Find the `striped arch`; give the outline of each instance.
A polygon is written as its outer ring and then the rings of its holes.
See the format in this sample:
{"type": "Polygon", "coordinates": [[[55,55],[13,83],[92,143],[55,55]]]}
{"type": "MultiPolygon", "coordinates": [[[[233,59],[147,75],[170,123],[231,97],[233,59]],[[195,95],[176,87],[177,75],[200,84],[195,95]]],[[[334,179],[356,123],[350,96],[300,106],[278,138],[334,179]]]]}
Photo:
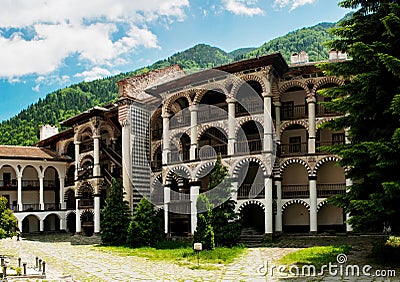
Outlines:
{"type": "Polygon", "coordinates": [[[79,141],[81,141],[82,135],[87,129],[89,129],[92,136],[93,136],[96,131],[92,123],[88,123],[90,124],[84,124],[78,127],[75,133],[75,136],[74,140],[79,141]]]}
{"type": "Polygon", "coordinates": [[[262,204],[262,202],[255,199],[251,199],[251,200],[246,201],[242,203],[239,207],[237,211],[239,213],[241,213],[244,208],[249,205],[256,205],[260,207],[265,211],[265,206],[263,202],[262,204]]]}
{"type": "Polygon", "coordinates": [[[324,123],[328,122],[337,118],[338,117],[326,117],[322,118],[317,118],[316,123],[317,128],[324,123]]]}
{"type": "Polygon", "coordinates": [[[152,146],[151,155],[151,160],[154,160],[154,158],[158,148],[160,148],[162,144],[161,140],[159,140],[152,146]]]}
{"type": "Polygon", "coordinates": [[[308,88],[307,84],[304,83],[299,81],[293,80],[295,81],[289,81],[285,83],[280,87],[278,91],[279,93],[279,97],[283,97],[282,96],[285,92],[287,90],[294,87],[299,87],[304,89],[306,93],[306,96],[310,96],[311,94],[309,89],[308,88]]]}
{"type": "MultiPolygon", "coordinates": [[[[236,124],[235,131],[235,135],[236,137],[239,131],[241,126],[246,123],[250,121],[254,121],[260,123],[264,130],[264,121],[262,117],[258,116],[246,116],[236,119],[238,120],[236,124]]],[[[260,133],[260,137],[262,138],[263,133],[264,132],[260,133]]]]}
{"type": "Polygon", "coordinates": [[[268,170],[263,161],[258,158],[254,157],[247,157],[238,161],[232,165],[232,170],[230,174],[232,175],[232,178],[237,178],[239,175],[241,169],[244,165],[248,163],[253,162],[257,163],[262,168],[263,174],[266,178],[268,175],[268,170]]]}
{"type": "Polygon", "coordinates": [[[168,98],[165,103],[164,106],[167,112],[171,112],[171,107],[172,105],[177,99],[182,98],[186,98],[188,102],[188,103],[190,106],[192,102],[190,96],[187,91],[185,91],[181,92],[175,93],[169,97],[168,98]]]}
{"type": "Polygon", "coordinates": [[[76,196],[81,197],[82,195],[82,193],[86,190],[88,190],[93,194],[91,195],[95,194],[94,188],[93,187],[90,183],[86,182],[82,183],[79,187],[77,191],[78,195],[76,196]]]}
{"type": "Polygon", "coordinates": [[[226,125],[222,122],[214,122],[203,125],[200,125],[198,129],[197,140],[198,142],[199,140],[205,131],[212,127],[220,129],[225,135],[227,139],[228,137],[228,129],[226,125]]]}
{"type": "Polygon", "coordinates": [[[69,139],[64,140],[58,143],[59,145],[57,146],[59,146],[58,150],[61,154],[65,154],[68,152],[66,152],[68,147],[71,142],[74,142],[74,139],[73,138],[69,138],[69,139]]]}
{"type": "Polygon", "coordinates": [[[329,156],[327,157],[326,157],[322,159],[317,162],[314,168],[313,174],[316,175],[317,175],[318,170],[324,163],[329,162],[339,162],[340,160],[340,158],[336,156],[329,156]]]}
{"type": "Polygon", "coordinates": [[[328,201],[324,200],[322,201],[319,203],[318,203],[317,207],[317,211],[318,213],[320,209],[328,203],[326,202],[328,201]]]}
{"type": "Polygon", "coordinates": [[[293,125],[300,125],[304,127],[308,132],[309,130],[309,125],[308,121],[303,119],[304,120],[291,120],[282,122],[280,130],[280,134],[283,134],[284,130],[290,126],[293,125]]]}
{"type": "Polygon", "coordinates": [[[180,164],[169,169],[166,174],[164,183],[163,184],[165,185],[167,181],[171,176],[173,179],[174,175],[178,175],[187,179],[191,179],[192,178],[192,174],[190,169],[185,165],[184,164],[180,164]]]}
{"type": "Polygon", "coordinates": [[[92,151],[90,151],[79,155],[78,164],[79,162],[79,167],[82,167],[82,164],[85,159],[90,158],[93,160],[94,160],[94,152],[92,151]]]}
{"type": "Polygon", "coordinates": [[[152,128],[154,127],[154,123],[155,123],[158,117],[162,115],[162,108],[160,107],[153,111],[152,115],[151,113],[150,123],[150,127],[152,128]]]}
{"type": "Polygon", "coordinates": [[[258,82],[261,86],[264,93],[267,93],[266,84],[263,78],[262,77],[255,74],[249,74],[239,77],[241,79],[236,80],[231,91],[232,95],[235,97],[236,97],[239,90],[242,85],[250,81],[254,81],[258,82]]]}
{"type": "Polygon", "coordinates": [[[326,84],[335,84],[339,86],[343,86],[345,84],[343,80],[337,77],[329,76],[330,77],[325,77],[317,81],[314,85],[313,90],[312,88],[312,93],[316,93],[317,90],[322,86],[326,84]]]}
{"type": "Polygon", "coordinates": [[[153,191],[158,181],[162,186],[162,173],[159,173],[153,180],[151,186],[151,191],[153,191]]]}
{"type": "Polygon", "coordinates": [[[106,131],[107,131],[110,136],[111,139],[115,138],[115,133],[116,129],[108,123],[104,121],[101,121],[99,127],[99,132],[101,135],[101,131],[105,130],[106,131]]]}
{"type": "Polygon", "coordinates": [[[197,92],[195,98],[194,96],[193,104],[197,105],[201,103],[200,102],[203,96],[209,91],[216,91],[227,96],[229,95],[228,91],[226,89],[224,84],[222,83],[212,83],[206,85],[201,88],[201,89],[202,90],[197,92]]]}
{"type": "Polygon", "coordinates": [[[299,199],[293,199],[289,201],[282,205],[282,212],[289,206],[293,204],[300,204],[306,207],[307,210],[310,211],[310,207],[308,203],[303,200],[299,199]]]}
{"type": "Polygon", "coordinates": [[[214,168],[216,161],[208,161],[210,162],[205,162],[198,165],[194,173],[195,177],[196,178],[198,179],[203,177],[205,176],[214,168]],[[206,171],[207,173],[205,173],[206,171]]]}
{"type": "Polygon", "coordinates": [[[68,218],[69,215],[72,214],[76,215],[76,211],[74,210],[67,210],[66,215],[65,213],[65,218],[68,218]]]}
{"type": "Polygon", "coordinates": [[[75,198],[75,190],[73,188],[69,188],[65,190],[64,195],[64,202],[68,202],[69,195],[69,191],[70,191],[74,192],[74,196],[75,198]]]}
{"type": "Polygon", "coordinates": [[[190,128],[179,128],[170,131],[170,137],[169,141],[172,142],[172,140],[178,139],[177,138],[177,136],[179,136],[178,140],[184,134],[188,135],[190,139],[191,132],[190,128]]]}
{"type": "Polygon", "coordinates": [[[289,165],[294,164],[299,164],[305,167],[308,174],[310,177],[312,174],[312,170],[308,163],[305,161],[301,159],[295,158],[287,160],[280,166],[280,173],[281,177],[283,175],[285,170],[289,165]]]}
{"type": "Polygon", "coordinates": [[[90,209],[86,209],[82,211],[80,215],[80,219],[82,222],[83,218],[84,215],[89,213],[90,214],[93,216],[93,220],[94,218],[94,211],[90,209]]]}

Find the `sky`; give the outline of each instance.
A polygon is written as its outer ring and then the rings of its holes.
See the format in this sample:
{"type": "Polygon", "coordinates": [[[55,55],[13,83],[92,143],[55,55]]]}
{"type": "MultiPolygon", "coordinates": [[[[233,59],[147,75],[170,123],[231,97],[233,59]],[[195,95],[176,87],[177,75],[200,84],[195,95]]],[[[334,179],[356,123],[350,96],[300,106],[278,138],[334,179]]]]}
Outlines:
{"type": "Polygon", "coordinates": [[[336,22],[349,11],[337,6],[338,1],[332,0],[82,0],[0,0],[0,121],[7,120],[51,92],[78,82],[92,80],[134,70],[201,43],[212,45],[229,52],[242,47],[257,47],[270,40],[294,30],[324,22],[336,22]]]}

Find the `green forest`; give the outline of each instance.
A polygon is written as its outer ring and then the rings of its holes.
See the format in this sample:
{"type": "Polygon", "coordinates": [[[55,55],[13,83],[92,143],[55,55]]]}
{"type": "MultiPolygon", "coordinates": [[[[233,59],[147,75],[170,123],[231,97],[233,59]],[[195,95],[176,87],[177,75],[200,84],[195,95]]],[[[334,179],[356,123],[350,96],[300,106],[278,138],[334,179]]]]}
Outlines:
{"type": "Polygon", "coordinates": [[[178,64],[188,73],[194,72],[239,60],[268,54],[279,51],[288,62],[293,52],[307,51],[311,61],[323,60],[328,58],[328,50],[323,43],[334,38],[326,31],[335,25],[334,23],[322,23],[312,27],[304,28],[294,31],[270,41],[257,48],[241,48],[228,53],[218,48],[204,44],[200,44],[181,52],[174,54],[166,59],[158,61],[151,65],[132,72],[124,73],[114,76],[89,82],[82,82],[51,93],[44,98],[39,100],[10,119],[0,123],[0,144],[17,145],[31,145],[39,141],[39,125],[48,124],[59,126],[60,122],[92,107],[98,105],[102,105],[116,100],[118,91],[116,82],[124,78],[172,65],[178,64]]]}

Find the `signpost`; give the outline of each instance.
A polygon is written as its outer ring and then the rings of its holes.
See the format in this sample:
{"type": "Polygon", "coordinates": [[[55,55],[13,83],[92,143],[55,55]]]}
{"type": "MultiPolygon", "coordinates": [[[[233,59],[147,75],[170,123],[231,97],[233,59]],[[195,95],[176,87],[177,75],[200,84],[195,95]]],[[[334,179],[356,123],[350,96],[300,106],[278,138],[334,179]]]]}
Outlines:
{"type": "Polygon", "coordinates": [[[194,243],[194,247],[193,245],[194,250],[197,254],[197,259],[198,265],[199,267],[199,254],[201,250],[202,252],[202,243],[194,243]]]}

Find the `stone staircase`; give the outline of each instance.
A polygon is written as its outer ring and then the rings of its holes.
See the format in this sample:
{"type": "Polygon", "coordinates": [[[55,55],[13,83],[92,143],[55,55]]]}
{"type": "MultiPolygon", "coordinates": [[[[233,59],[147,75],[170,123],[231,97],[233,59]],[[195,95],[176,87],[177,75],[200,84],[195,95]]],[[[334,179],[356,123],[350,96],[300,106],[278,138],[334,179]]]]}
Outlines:
{"type": "Polygon", "coordinates": [[[246,228],[243,228],[241,233],[240,242],[241,243],[250,248],[255,247],[261,247],[265,244],[262,243],[264,236],[263,234],[254,228],[250,227],[246,228]]]}

